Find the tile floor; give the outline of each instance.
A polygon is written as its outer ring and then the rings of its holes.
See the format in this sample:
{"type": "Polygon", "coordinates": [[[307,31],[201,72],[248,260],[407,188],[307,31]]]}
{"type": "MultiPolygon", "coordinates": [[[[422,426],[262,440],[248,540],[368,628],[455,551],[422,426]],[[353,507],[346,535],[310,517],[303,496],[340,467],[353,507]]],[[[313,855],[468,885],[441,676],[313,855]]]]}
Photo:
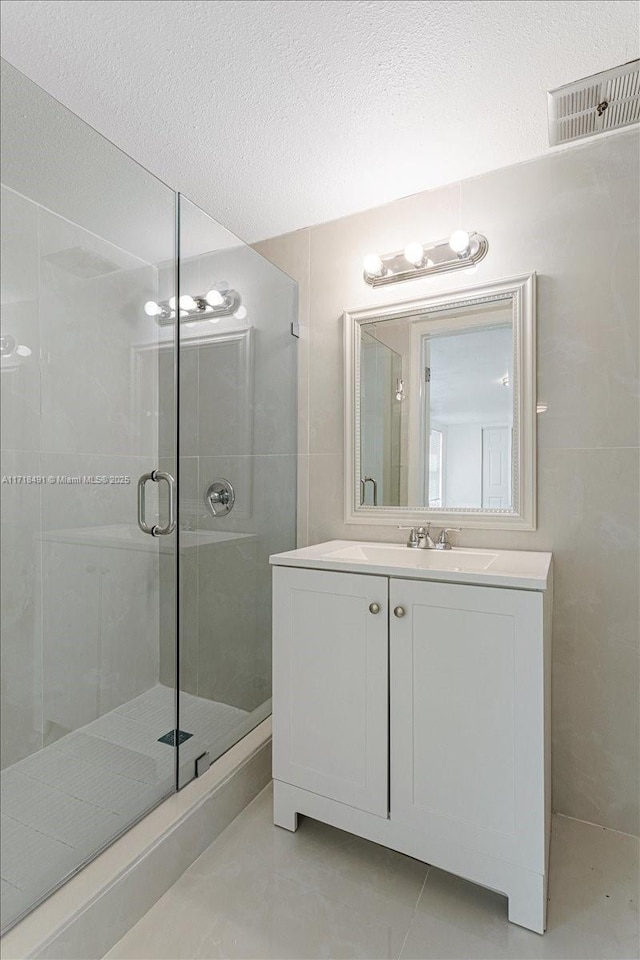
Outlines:
{"type": "MultiPolygon", "coordinates": [[[[158,684],[143,694],[6,769],[1,773],[1,902],[3,927],[7,926],[166,795],[172,792],[175,780],[174,748],[157,740],[172,729],[174,721],[174,690],[158,684]]],[[[206,750],[215,751],[215,744],[248,716],[244,710],[187,694],[181,695],[181,728],[194,735],[180,746],[180,765],[189,763],[206,750]]]]}
{"type": "Polygon", "coordinates": [[[558,815],[553,822],[548,933],[543,937],[507,923],[507,899],[434,868],[328,826],[303,818],[295,835],[271,825],[272,794],[269,786],[249,805],[106,957],[112,960],[226,958],[418,958],[571,958],[581,960],[638,957],[638,840],[558,815]]]}

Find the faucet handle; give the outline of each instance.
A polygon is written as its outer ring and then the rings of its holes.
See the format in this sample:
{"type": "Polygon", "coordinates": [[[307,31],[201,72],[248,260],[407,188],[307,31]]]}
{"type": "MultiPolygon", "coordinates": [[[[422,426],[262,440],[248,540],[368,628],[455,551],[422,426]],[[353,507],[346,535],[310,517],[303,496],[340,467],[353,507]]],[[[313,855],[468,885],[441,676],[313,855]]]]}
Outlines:
{"type": "Polygon", "coordinates": [[[398,529],[410,531],[408,540],[407,541],[407,547],[413,548],[417,548],[419,544],[419,537],[417,532],[415,526],[408,527],[399,525],[398,529]]]}
{"type": "Polygon", "coordinates": [[[437,541],[436,548],[442,550],[448,550],[452,548],[447,534],[460,532],[460,528],[443,528],[441,531],[437,541]]]}

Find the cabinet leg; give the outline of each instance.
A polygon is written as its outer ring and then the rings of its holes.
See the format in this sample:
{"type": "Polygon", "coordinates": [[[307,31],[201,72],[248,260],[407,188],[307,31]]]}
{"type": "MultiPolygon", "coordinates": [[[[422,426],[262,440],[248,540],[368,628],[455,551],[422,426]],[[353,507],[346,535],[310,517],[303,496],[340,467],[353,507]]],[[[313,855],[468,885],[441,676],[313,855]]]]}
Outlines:
{"type": "Polygon", "coordinates": [[[508,917],[509,921],[543,935],[546,927],[547,901],[547,887],[545,877],[524,870],[515,887],[508,894],[508,917]]]}
{"type": "Polygon", "coordinates": [[[297,831],[298,825],[298,813],[288,800],[278,781],[274,779],[273,784],[273,821],[275,825],[293,832],[297,831]]]}

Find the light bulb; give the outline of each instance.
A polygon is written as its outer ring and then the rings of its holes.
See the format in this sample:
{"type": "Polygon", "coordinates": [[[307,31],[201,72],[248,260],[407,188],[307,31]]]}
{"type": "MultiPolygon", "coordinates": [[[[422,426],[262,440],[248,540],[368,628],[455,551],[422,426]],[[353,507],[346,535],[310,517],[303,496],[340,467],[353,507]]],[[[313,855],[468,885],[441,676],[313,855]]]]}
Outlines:
{"type": "Polygon", "coordinates": [[[152,300],[149,300],[144,305],[144,311],[147,316],[151,317],[158,316],[162,311],[162,310],[158,303],[152,300]]]}
{"type": "Polygon", "coordinates": [[[236,319],[240,320],[244,320],[247,316],[247,310],[242,304],[234,311],[233,315],[236,319]]]}
{"type": "Polygon", "coordinates": [[[216,307],[220,306],[224,303],[224,299],[220,292],[216,289],[211,289],[206,293],[205,298],[206,302],[212,307],[216,307]]]}
{"type": "Polygon", "coordinates": [[[176,307],[176,298],[177,297],[174,296],[170,297],[168,302],[169,306],[172,311],[175,311],[176,307]]]}
{"type": "Polygon", "coordinates": [[[422,265],[424,258],[424,247],[419,243],[415,242],[411,242],[404,248],[404,258],[410,263],[417,267],[422,265]]]}
{"type": "Polygon", "coordinates": [[[456,230],[451,235],[449,239],[449,245],[453,252],[460,256],[466,256],[470,247],[470,238],[468,233],[463,230],[456,230]]]}
{"type": "Polygon", "coordinates": [[[182,309],[187,311],[191,311],[197,308],[197,304],[193,297],[185,294],[180,296],[179,301],[179,305],[182,309]]]}
{"type": "Polygon", "coordinates": [[[24,358],[29,357],[32,353],[31,349],[25,345],[20,345],[15,348],[15,353],[19,356],[24,358]]]}
{"type": "Polygon", "coordinates": [[[383,266],[381,258],[376,254],[370,254],[365,257],[363,263],[364,272],[371,277],[377,277],[382,275],[383,271],[383,266]]]}

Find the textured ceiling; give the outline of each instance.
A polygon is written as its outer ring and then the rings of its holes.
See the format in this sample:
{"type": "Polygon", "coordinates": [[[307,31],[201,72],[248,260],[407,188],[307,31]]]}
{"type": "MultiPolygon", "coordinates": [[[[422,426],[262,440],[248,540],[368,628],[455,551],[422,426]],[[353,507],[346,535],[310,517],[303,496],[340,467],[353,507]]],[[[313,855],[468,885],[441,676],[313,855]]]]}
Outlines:
{"type": "Polygon", "coordinates": [[[114,0],[3,0],[2,55],[164,181],[186,194],[242,237],[252,241],[371,207],[393,199],[547,152],[546,90],[638,57],[638,4],[633,0],[446,2],[435,0],[114,0]]]}

